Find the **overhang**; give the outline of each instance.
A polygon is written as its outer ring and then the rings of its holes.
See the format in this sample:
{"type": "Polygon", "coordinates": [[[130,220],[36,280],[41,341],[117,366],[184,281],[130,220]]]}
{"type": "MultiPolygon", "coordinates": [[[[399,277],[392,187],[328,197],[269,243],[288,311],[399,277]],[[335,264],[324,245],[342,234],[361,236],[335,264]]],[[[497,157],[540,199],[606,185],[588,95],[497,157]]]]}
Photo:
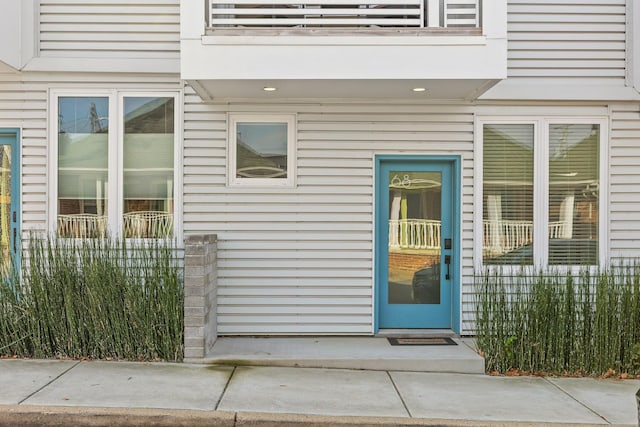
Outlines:
{"type": "Polygon", "coordinates": [[[228,36],[204,37],[200,40],[182,40],[181,76],[205,99],[234,98],[409,98],[464,100],[474,99],[506,77],[506,40],[490,39],[482,35],[457,37],[396,36],[392,37],[356,36],[313,36],[228,36]]]}

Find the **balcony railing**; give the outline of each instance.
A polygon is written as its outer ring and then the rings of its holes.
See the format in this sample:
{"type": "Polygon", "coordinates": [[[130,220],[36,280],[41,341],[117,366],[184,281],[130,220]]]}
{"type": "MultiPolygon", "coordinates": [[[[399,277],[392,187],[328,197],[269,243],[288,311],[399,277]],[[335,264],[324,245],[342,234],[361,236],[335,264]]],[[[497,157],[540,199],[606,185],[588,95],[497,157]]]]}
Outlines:
{"type": "MultiPolygon", "coordinates": [[[[389,247],[393,249],[439,249],[441,240],[441,222],[437,220],[415,219],[403,219],[401,220],[389,220],[389,247]]],[[[533,221],[523,221],[503,220],[497,221],[483,220],[483,248],[494,254],[501,254],[532,243],[533,239],[533,221]]],[[[548,223],[548,235],[550,239],[571,238],[571,231],[567,222],[557,221],[548,223]]]]}
{"type": "Polygon", "coordinates": [[[481,0],[297,0],[221,0],[208,0],[208,27],[212,29],[231,28],[325,28],[355,28],[359,27],[402,28],[480,28],[481,0]]]}
{"type": "MultiPolygon", "coordinates": [[[[497,221],[485,220],[483,223],[483,248],[494,254],[500,254],[514,250],[518,248],[533,243],[533,221],[501,220],[497,221]]],[[[562,221],[557,221],[548,223],[548,236],[550,239],[567,238],[571,238],[572,231],[568,222],[562,221]]]]}
{"type": "Polygon", "coordinates": [[[441,221],[436,220],[414,219],[403,219],[401,220],[389,220],[389,247],[395,249],[440,249],[441,221]]]}

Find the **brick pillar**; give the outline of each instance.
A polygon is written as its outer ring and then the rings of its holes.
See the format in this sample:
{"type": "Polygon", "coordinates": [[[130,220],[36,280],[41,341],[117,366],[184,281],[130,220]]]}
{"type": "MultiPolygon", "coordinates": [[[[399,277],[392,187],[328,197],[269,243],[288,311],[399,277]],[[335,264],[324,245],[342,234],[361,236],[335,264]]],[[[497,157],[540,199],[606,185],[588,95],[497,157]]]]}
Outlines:
{"type": "Polygon", "coordinates": [[[217,301],[217,272],[216,267],[217,235],[196,235],[185,238],[184,271],[184,289],[185,293],[184,314],[184,359],[188,362],[194,362],[203,361],[212,347],[217,337],[216,309],[217,301]]]}

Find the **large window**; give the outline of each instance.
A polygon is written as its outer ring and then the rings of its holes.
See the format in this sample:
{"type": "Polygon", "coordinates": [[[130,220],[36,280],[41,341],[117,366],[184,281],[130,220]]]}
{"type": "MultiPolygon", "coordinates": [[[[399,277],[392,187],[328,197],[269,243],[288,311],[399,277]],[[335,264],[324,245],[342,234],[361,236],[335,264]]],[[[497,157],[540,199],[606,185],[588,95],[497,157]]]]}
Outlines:
{"type": "Polygon", "coordinates": [[[482,224],[481,228],[482,260],[483,264],[512,265],[597,265],[600,261],[599,256],[602,239],[602,181],[601,160],[605,120],[559,120],[541,118],[533,120],[513,121],[482,121],[480,130],[482,134],[479,150],[482,154],[482,224]]]}
{"type": "Polygon", "coordinates": [[[295,174],[295,139],[295,121],[293,115],[232,114],[229,120],[229,183],[233,185],[293,185],[295,174]]]}
{"type": "Polygon", "coordinates": [[[517,262],[531,264],[533,259],[532,247],[534,226],[533,221],[534,155],[534,126],[530,124],[485,124],[483,130],[484,151],[483,164],[483,260],[485,264],[502,263],[506,253],[512,258],[517,255],[517,262]]]}
{"type": "Polygon", "coordinates": [[[56,143],[52,148],[52,158],[56,159],[53,184],[57,191],[51,196],[57,210],[51,214],[61,237],[99,237],[115,231],[126,237],[139,238],[155,238],[174,236],[176,161],[176,94],[145,95],[110,92],[93,96],[53,94],[56,143]]]}

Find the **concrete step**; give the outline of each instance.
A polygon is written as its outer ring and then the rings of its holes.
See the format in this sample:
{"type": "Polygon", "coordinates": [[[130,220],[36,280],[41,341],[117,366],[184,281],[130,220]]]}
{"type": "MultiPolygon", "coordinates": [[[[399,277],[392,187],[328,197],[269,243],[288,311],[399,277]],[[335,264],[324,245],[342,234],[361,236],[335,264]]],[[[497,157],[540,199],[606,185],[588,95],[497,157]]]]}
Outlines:
{"type": "Polygon", "coordinates": [[[438,372],[484,374],[484,360],[472,347],[473,341],[453,337],[457,345],[412,345],[394,346],[384,337],[219,337],[205,361],[212,364],[242,366],[269,366],[325,368],[360,369],[394,371],[438,372]]]}

